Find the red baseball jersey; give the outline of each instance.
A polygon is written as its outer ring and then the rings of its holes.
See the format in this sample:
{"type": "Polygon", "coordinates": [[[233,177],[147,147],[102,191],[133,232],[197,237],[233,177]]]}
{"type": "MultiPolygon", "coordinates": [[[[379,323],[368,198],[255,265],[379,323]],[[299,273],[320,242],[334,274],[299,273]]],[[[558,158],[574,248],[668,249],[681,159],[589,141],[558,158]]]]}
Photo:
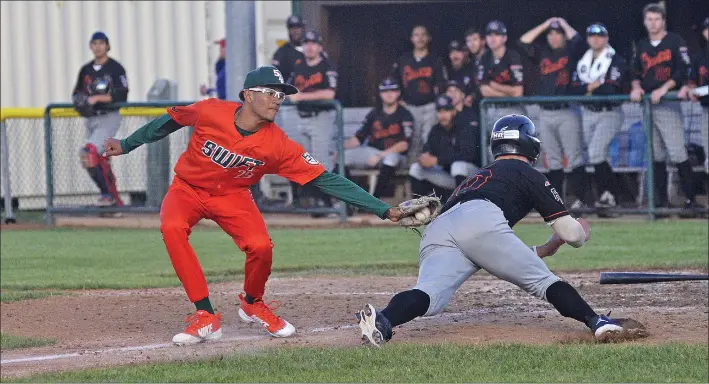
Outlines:
{"type": "Polygon", "coordinates": [[[324,172],[325,168],[298,144],[290,139],[275,123],[269,123],[255,133],[245,137],[238,132],[234,122],[235,113],[243,104],[211,98],[186,106],[170,107],[168,112],[172,119],[181,125],[194,127],[186,150],[180,157],[175,167],[176,176],[193,186],[207,190],[211,195],[222,195],[230,193],[235,188],[248,187],[256,183],[266,174],[276,174],[302,185],[311,181],[324,172]]]}

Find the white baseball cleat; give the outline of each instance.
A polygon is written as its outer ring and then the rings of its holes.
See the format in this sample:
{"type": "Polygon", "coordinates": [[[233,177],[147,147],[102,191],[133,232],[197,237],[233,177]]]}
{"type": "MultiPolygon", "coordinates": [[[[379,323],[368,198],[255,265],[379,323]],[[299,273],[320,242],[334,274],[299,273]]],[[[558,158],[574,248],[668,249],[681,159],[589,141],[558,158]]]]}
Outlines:
{"type": "Polygon", "coordinates": [[[171,341],[178,345],[185,345],[196,344],[205,341],[217,340],[222,337],[222,332],[220,324],[221,314],[212,314],[203,310],[199,310],[188,317],[186,321],[188,324],[184,332],[176,334],[171,341]]]}
{"type": "Polygon", "coordinates": [[[248,323],[260,323],[271,336],[280,338],[292,336],[296,331],[295,327],[285,320],[276,315],[272,312],[273,308],[266,304],[260,299],[256,299],[253,304],[247,303],[243,295],[239,295],[241,306],[238,312],[241,319],[248,323]]]}

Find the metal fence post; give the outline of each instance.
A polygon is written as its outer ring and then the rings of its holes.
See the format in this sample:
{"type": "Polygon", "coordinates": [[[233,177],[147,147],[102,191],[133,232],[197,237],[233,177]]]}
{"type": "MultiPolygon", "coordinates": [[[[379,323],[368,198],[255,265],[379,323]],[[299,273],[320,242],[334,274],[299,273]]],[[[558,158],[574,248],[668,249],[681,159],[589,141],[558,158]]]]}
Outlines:
{"type": "MultiPolygon", "coordinates": [[[[147,179],[146,190],[146,205],[156,207],[160,206],[163,198],[166,194],[170,183],[170,140],[161,140],[153,143],[147,144],[148,148],[146,170],[147,179]]],[[[147,97],[149,102],[176,100],[177,95],[177,86],[175,83],[165,79],[159,79],[154,84],[149,91],[147,97]]]]}
{"type": "Polygon", "coordinates": [[[45,166],[46,188],[46,204],[45,223],[48,225],[53,225],[54,221],[53,210],[52,212],[54,195],[53,174],[52,141],[52,129],[51,114],[52,106],[51,104],[46,107],[44,117],[45,154],[45,166]]]}
{"type": "Polygon", "coordinates": [[[488,99],[483,99],[480,103],[480,149],[481,167],[484,167],[488,165],[488,154],[487,150],[488,130],[487,126],[488,122],[487,110],[488,104],[488,99]]]}
{"type": "Polygon", "coordinates": [[[649,97],[645,97],[642,104],[643,114],[642,124],[646,135],[646,152],[647,156],[646,173],[646,184],[648,204],[648,216],[650,220],[655,220],[655,193],[654,170],[653,129],[654,131],[653,125],[651,109],[652,108],[649,97]]]}
{"type": "MultiPolygon", "coordinates": [[[[343,109],[341,104],[338,100],[333,100],[332,103],[335,107],[336,111],[337,139],[338,167],[339,174],[343,177],[345,176],[345,167],[344,144],[344,124],[343,109]]],[[[341,224],[347,222],[347,204],[343,201],[340,207],[339,215],[341,224]]]]}
{"type": "Polygon", "coordinates": [[[16,221],[12,206],[12,198],[10,182],[10,170],[9,161],[10,157],[9,152],[9,147],[7,141],[8,139],[5,120],[0,121],[0,148],[1,154],[0,154],[2,165],[2,173],[1,171],[3,189],[2,192],[4,200],[5,214],[5,223],[13,223],[16,221]]]}

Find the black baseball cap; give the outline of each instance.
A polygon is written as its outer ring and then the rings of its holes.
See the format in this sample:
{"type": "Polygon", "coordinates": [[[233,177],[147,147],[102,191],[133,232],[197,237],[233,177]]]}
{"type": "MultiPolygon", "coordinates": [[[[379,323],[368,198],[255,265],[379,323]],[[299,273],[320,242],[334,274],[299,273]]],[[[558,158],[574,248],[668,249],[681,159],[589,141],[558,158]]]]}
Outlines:
{"type": "Polygon", "coordinates": [[[707,17],[703,20],[702,25],[702,29],[704,29],[709,28],[709,17],[707,17]]]}
{"type": "Polygon", "coordinates": [[[453,110],[456,108],[455,107],[451,98],[446,95],[442,95],[437,98],[436,103],[436,110],[453,110]]]}
{"type": "Polygon", "coordinates": [[[560,22],[556,21],[552,21],[554,22],[551,22],[548,29],[547,28],[547,32],[552,31],[552,30],[557,31],[561,33],[565,33],[565,31],[562,27],[560,22]]]}
{"type": "Polygon", "coordinates": [[[105,41],[108,45],[109,41],[109,40],[107,36],[104,32],[100,31],[96,31],[98,32],[93,33],[91,37],[90,41],[100,40],[105,41]]]}
{"type": "Polygon", "coordinates": [[[303,20],[300,16],[296,15],[291,15],[287,20],[286,25],[287,23],[287,28],[300,27],[304,27],[305,25],[304,21],[303,20]]]}
{"type": "Polygon", "coordinates": [[[449,43],[448,50],[449,52],[454,51],[459,51],[463,52],[467,51],[467,47],[459,42],[458,40],[454,40],[449,43]]]}
{"type": "Polygon", "coordinates": [[[239,97],[243,102],[244,98],[243,95],[245,90],[254,87],[269,87],[280,88],[286,95],[290,95],[298,93],[298,89],[292,85],[285,83],[281,72],[274,66],[267,65],[258,68],[252,71],[247,74],[244,82],[242,91],[239,93],[239,97]]]}
{"type": "Polygon", "coordinates": [[[595,35],[607,37],[608,36],[608,32],[605,26],[601,23],[594,23],[587,28],[586,31],[587,36],[591,36],[595,35]]]}
{"type": "Polygon", "coordinates": [[[320,44],[322,44],[322,38],[318,32],[314,30],[309,30],[307,31],[306,31],[301,40],[302,43],[310,42],[314,42],[320,44]]]}
{"type": "Polygon", "coordinates": [[[465,85],[460,82],[456,80],[449,80],[446,84],[446,89],[450,87],[456,87],[465,93],[466,89],[465,90],[465,85]]]}
{"type": "Polygon", "coordinates": [[[378,89],[381,92],[391,90],[400,90],[400,87],[398,83],[394,78],[388,77],[387,77],[379,84],[378,89]]]}
{"type": "Polygon", "coordinates": [[[505,24],[498,20],[493,20],[488,23],[485,30],[486,35],[493,34],[503,35],[507,35],[507,30],[505,24]]]}

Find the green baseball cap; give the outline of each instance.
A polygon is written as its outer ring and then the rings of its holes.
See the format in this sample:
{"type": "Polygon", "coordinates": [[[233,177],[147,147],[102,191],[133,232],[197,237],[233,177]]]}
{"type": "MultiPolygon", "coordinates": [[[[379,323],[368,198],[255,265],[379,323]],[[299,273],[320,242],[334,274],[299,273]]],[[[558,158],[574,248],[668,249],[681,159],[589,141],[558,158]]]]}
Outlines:
{"type": "Polygon", "coordinates": [[[243,95],[245,90],[254,87],[274,87],[282,89],[286,95],[290,95],[298,93],[298,89],[292,85],[285,83],[284,78],[280,71],[275,66],[262,66],[248,73],[245,79],[242,91],[239,93],[239,97],[243,102],[244,98],[243,95]]]}

